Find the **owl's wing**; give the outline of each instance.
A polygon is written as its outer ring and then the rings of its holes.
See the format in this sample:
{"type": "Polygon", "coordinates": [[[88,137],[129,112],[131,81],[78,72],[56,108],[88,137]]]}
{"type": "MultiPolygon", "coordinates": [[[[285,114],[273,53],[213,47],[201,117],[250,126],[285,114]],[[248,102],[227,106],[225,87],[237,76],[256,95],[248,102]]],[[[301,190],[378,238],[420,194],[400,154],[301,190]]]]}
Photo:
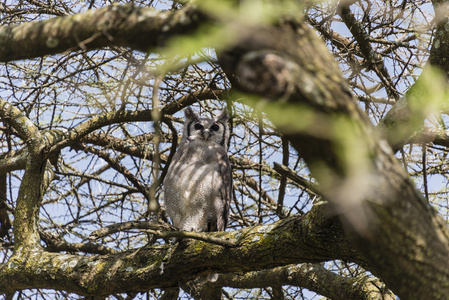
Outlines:
{"type": "Polygon", "coordinates": [[[220,160],[219,166],[218,167],[221,180],[220,194],[220,198],[222,209],[217,217],[217,231],[223,231],[226,229],[228,221],[229,211],[232,199],[233,192],[232,175],[231,165],[230,163],[227,154],[225,153],[220,160]]]}
{"type": "Polygon", "coordinates": [[[173,223],[178,229],[181,225],[181,221],[183,217],[184,212],[181,208],[183,199],[181,195],[180,189],[185,189],[185,185],[181,184],[183,171],[187,167],[186,161],[189,158],[188,153],[188,148],[185,143],[181,143],[178,149],[172,159],[169,166],[165,177],[163,182],[164,186],[164,200],[166,212],[169,217],[173,223]]]}

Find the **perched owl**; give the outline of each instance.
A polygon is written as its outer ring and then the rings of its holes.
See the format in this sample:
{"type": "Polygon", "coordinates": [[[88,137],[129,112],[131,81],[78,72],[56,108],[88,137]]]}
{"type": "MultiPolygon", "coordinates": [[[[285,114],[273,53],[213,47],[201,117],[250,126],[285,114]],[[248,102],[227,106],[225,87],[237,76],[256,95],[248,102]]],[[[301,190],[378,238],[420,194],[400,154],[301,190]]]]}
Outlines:
{"type": "Polygon", "coordinates": [[[181,230],[201,232],[218,231],[224,231],[227,225],[230,204],[232,197],[232,179],[231,168],[227,153],[229,133],[228,121],[229,117],[225,109],[216,118],[199,117],[189,106],[185,111],[185,121],[183,135],[179,147],[172,160],[164,180],[166,212],[176,227],[181,230]]]}

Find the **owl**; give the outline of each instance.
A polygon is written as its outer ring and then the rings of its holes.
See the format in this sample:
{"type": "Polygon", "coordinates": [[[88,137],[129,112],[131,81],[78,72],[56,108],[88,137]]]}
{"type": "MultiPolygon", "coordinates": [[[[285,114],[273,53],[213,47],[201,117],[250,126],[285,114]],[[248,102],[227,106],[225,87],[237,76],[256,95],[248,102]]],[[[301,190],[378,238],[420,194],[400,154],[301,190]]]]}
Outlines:
{"type": "Polygon", "coordinates": [[[217,117],[211,118],[198,116],[189,106],[185,111],[185,120],[182,138],[179,147],[172,160],[164,180],[164,195],[166,212],[176,227],[181,230],[201,232],[224,231],[227,225],[230,204],[232,197],[232,181],[231,166],[227,155],[228,141],[230,133],[228,123],[229,116],[225,108],[217,117]]]}

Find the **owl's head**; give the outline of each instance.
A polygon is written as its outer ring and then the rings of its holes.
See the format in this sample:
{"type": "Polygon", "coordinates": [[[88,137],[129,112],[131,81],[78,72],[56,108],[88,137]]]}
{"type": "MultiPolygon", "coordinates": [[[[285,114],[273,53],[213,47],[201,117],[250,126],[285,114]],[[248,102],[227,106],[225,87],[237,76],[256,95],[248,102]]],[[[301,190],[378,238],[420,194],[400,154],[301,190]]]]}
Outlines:
{"type": "Polygon", "coordinates": [[[202,140],[209,143],[214,143],[219,144],[227,149],[227,145],[229,137],[229,133],[228,122],[229,117],[226,109],[223,109],[217,117],[211,118],[199,116],[192,110],[193,109],[189,107],[185,109],[185,114],[186,120],[185,120],[183,136],[182,140],[187,140],[191,141],[196,140],[202,140]]]}

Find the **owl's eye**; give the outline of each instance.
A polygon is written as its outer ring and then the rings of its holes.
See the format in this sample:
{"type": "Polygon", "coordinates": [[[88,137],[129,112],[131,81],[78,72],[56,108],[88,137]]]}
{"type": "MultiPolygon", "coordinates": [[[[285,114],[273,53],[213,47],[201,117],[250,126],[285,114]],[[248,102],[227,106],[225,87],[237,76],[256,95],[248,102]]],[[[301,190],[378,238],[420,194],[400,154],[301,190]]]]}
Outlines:
{"type": "Polygon", "coordinates": [[[219,130],[219,126],[217,124],[213,124],[211,127],[212,130],[214,131],[218,131],[219,130]]]}
{"type": "Polygon", "coordinates": [[[197,131],[198,130],[202,129],[203,127],[201,124],[197,123],[194,125],[194,127],[197,131]]]}

